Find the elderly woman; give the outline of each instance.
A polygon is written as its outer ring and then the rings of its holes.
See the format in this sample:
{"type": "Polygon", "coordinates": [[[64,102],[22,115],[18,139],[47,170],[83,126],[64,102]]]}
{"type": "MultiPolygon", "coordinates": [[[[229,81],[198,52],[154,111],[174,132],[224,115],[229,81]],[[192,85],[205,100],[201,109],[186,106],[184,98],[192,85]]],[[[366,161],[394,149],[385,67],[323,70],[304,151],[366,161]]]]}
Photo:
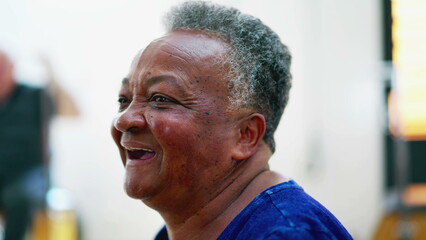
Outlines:
{"type": "Polygon", "coordinates": [[[291,76],[289,71],[291,58],[288,49],[280,41],[279,37],[259,20],[234,9],[203,2],[187,2],[172,10],[166,17],[168,31],[164,36],[152,42],[136,56],[129,73],[122,83],[118,98],[119,112],[113,122],[112,135],[118,147],[125,169],[125,190],[130,197],[141,200],[148,206],[159,212],[167,224],[159,233],[155,239],[242,239],[351,239],[350,235],[334,216],[320,204],[308,195],[293,181],[269,169],[268,161],[275,149],[274,134],[287,102],[291,76]]]}

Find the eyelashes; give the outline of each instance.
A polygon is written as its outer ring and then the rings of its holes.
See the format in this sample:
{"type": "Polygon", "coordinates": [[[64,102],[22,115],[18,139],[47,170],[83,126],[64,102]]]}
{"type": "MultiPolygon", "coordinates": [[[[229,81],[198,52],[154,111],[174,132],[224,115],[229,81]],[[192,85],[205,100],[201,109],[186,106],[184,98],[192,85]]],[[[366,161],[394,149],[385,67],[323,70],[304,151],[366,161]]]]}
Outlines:
{"type": "Polygon", "coordinates": [[[119,112],[123,111],[131,102],[131,100],[126,97],[122,96],[119,96],[118,101],[117,100],[119,107],[119,112]]]}
{"type": "Polygon", "coordinates": [[[118,102],[121,106],[123,104],[130,103],[130,100],[125,97],[121,97],[121,95],[118,99],[118,102]]]}
{"type": "Polygon", "coordinates": [[[162,103],[167,102],[174,102],[175,104],[176,100],[170,98],[160,94],[155,94],[148,100],[151,102],[155,102],[159,103],[164,102],[162,103]]]}
{"type": "Polygon", "coordinates": [[[157,109],[167,109],[182,105],[182,104],[173,98],[166,96],[162,94],[153,94],[148,100],[151,106],[157,109]]]}
{"type": "MultiPolygon", "coordinates": [[[[174,104],[181,105],[178,101],[173,98],[166,96],[162,94],[154,94],[146,101],[152,106],[156,108],[161,109],[167,108],[174,104]]],[[[132,101],[131,99],[125,96],[119,96],[118,101],[117,101],[119,105],[119,110],[120,112],[124,110],[129,106],[132,101]]]]}

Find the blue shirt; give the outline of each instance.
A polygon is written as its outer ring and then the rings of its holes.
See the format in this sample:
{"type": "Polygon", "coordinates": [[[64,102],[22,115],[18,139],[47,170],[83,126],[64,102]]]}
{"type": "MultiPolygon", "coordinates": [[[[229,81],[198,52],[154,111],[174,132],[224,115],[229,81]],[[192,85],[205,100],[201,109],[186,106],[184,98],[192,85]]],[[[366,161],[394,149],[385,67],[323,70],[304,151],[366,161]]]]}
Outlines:
{"type": "MultiPolygon", "coordinates": [[[[263,191],[238,214],[225,229],[218,238],[218,240],[280,240],[284,239],[293,240],[324,240],[334,239],[338,240],[353,239],[341,223],[323,206],[309,195],[294,181],[290,181],[278,184],[263,191]]],[[[166,227],[163,227],[154,240],[168,240],[166,227]]]]}

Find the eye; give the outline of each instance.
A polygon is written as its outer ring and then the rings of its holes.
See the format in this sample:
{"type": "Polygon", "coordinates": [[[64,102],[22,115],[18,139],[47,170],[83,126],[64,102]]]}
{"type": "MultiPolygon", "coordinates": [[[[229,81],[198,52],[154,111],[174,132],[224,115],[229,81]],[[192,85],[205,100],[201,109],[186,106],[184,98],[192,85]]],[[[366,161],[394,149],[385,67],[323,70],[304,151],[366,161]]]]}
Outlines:
{"type": "Polygon", "coordinates": [[[118,103],[121,104],[129,103],[130,102],[127,98],[123,97],[119,97],[118,99],[118,103]]]}
{"type": "Polygon", "coordinates": [[[157,94],[153,94],[148,100],[150,102],[152,107],[159,109],[167,109],[175,107],[178,105],[181,105],[178,101],[171,97],[156,93],[157,94]]]}
{"type": "Polygon", "coordinates": [[[169,98],[162,95],[155,94],[157,95],[153,95],[149,100],[153,102],[175,102],[175,101],[169,98]]]}
{"type": "Polygon", "coordinates": [[[123,96],[119,96],[118,101],[119,107],[119,111],[121,111],[131,102],[128,98],[123,96]]]}

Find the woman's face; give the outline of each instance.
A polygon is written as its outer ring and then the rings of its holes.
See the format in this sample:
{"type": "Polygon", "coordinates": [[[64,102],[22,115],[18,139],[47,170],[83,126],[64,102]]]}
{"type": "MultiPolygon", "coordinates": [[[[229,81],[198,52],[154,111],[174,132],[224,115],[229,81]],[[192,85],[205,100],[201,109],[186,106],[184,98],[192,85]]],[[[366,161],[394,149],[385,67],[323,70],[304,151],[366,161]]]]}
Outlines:
{"type": "Polygon", "coordinates": [[[232,158],[232,151],[239,133],[238,126],[239,112],[227,112],[228,102],[228,86],[225,76],[228,71],[226,67],[218,63],[218,59],[228,52],[229,46],[223,41],[198,32],[184,31],[174,31],[150,44],[145,50],[136,57],[129,74],[124,80],[119,95],[119,111],[113,122],[112,135],[119,149],[125,169],[125,189],[128,195],[134,198],[142,199],[153,208],[168,207],[172,209],[184,207],[196,199],[207,198],[215,192],[235,164],[232,158]]]}

